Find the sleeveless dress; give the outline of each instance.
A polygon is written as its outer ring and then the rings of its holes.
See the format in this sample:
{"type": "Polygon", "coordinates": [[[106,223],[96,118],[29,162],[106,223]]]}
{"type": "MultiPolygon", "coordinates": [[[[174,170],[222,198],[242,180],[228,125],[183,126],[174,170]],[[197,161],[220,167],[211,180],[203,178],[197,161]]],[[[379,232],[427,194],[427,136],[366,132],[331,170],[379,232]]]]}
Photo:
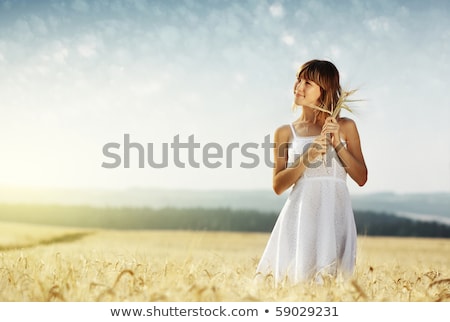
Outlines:
{"type": "MultiPolygon", "coordinates": [[[[300,282],[310,281],[321,283],[324,276],[343,277],[349,277],[353,272],[355,266],[357,233],[350,196],[346,182],[347,174],[333,147],[329,147],[325,156],[310,162],[303,174],[293,186],[285,203],[280,212],[265,249],[256,270],[256,278],[264,278],[268,275],[272,275],[275,285],[282,282],[293,284],[300,282]]],[[[292,162],[306,150],[308,145],[312,143],[315,137],[301,137],[296,134],[292,124],[290,124],[293,136],[288,152],[288,163],[292,162]]]]}

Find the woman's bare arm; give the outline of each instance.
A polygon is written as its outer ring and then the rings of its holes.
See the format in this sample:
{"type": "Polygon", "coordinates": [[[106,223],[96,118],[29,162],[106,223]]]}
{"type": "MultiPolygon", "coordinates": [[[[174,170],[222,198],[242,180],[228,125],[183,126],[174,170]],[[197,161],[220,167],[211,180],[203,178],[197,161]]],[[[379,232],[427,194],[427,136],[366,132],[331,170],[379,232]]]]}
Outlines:
{"type": "MultiPolygon", "coordinates": [[[[339,122],[342,133],[345,135],[346,147],[337,148],[337,153],[345,168],[350,177],[360,186],[363,186],[367,181],[368,176],[368,172],[366,164],[364,159],[362,150],[361,146],[360,137],[356,125],[354,121],[350,119],[344,119],[339,122]]],[[[336,147],[338,145],[332,144],[336,147]]]]}
{"type": "Polygon", "coordinates": [[[326,136],[324,135],[319,136],[308,148],[308,150],[295,160],[291,165],[287,166],[288,160],[288,151],[289,143],[291,140],[292,134],[289,125],[284,125],[276,130],[274,136],[274,158],[273,181],[273,189],[277,195],[281,194],[294,184],[303,174],[309,161],[315,159],[320,154],[325,153],[326,149],[326,136]]]}

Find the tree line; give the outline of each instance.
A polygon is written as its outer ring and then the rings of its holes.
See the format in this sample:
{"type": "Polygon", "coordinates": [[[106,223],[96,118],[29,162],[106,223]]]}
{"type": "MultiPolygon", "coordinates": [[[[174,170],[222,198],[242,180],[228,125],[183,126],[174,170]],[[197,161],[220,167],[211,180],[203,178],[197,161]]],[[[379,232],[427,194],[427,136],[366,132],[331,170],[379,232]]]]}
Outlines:
{"type": "MultiPolygon", "coordinates": [[[[53,205],[0,204],[0,220],[37,224],[54,225],[87,228],[126,229],[194,230],[256,232],[271,232],[279,214],[271,211],[266,213],[255,210],[220,208],[183,208],[169,207],[156,209],[152,208],[132,208],[128,207],[118,208],[79,206],[53,205]]],[[[427,237],[435,237],[446,238],[450,237],[450,226],[442,223],[421,221],[396,216],[393,214],[370,211],[354,210],[358,234],[370,236],[427,237]]]]}

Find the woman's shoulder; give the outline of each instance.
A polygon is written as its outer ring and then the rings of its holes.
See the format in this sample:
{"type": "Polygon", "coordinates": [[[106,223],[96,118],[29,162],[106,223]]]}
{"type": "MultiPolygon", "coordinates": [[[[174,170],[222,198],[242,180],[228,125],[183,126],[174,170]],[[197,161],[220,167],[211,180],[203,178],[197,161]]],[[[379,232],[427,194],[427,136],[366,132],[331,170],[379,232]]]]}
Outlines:
{"type": "Polygon", "coordinates": [[[292,135],[292,132],[290,124],[284,124],[279,126],[275,129],[274,134],[275,140],[280,139],[286,140],[287,139],[292,135]]]}
{"type": "Polygon", "coordinates": [[[291,131],[291,125],[289,124],[283,124],[279,126],[275,129],[275,132],[286,132],[291,131]]]}
{"type": "Polygon", "coordinates": [[[345,129],[352,129],[356,128],[356,123],[353,119],[346,117],[341,117],[337,120],[340,126],[345,129]]]}
{"type": "Polygon", "coordinates": [[[340,117],[338,120],[338,125],[339,123],[342,132],[348,137],[356,135],[358,135],[358,131],[357,128],[356,123],[353,119],[346,117],[340,117]]]}

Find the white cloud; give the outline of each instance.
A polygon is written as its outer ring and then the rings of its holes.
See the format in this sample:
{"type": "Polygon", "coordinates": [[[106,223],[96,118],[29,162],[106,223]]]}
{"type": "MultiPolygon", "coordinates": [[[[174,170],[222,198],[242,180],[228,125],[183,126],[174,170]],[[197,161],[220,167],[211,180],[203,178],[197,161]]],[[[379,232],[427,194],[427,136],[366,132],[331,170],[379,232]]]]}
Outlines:
{"type": "Polygon", "coordinates": [[[290,35],[287,34],[282,36],[282,42],[287,45],[290,46],[294,45],[295,41],[295,38],[291,35],[290,35]]]}
{"type": "Polygon", "coordinates": [[[69,50],[65,47],[58,47],[54,52],[52,56],[55,61],[60,64],[65,64],[67,58],[69,54],[69,50]]]}
{"type": "Polygon", "coordinates": [[[283,5],[279,3],[272,4],[269,8],[270,13],[273,17],[280,18],[284,16],[285,12],[283,5]]]}
{"type": "Polygon", "coordinates": [[[101,38],[99,38],[93,35],[88,35],[83,37],[83,38],[77,46],[77,50],[80,55],[85,58],[91,58],[97,55],[99,47],[103,46],[102,45],[102,41],[101,38]]]}
{"type": "Polygon", "coordinates": [[[367,20],[365,23],[368,28],[373,32],[389,32],[391,28],[391,24],[388,18],[383,16],[382,16],[367,20]]]}
{"type": "Polygon", "coordinates": [[[91,44],[80,44],[82,45],[78,45],[77,49],[79,54],[84,57],[87,58],[89,58],[95,55],[96,53],[95,45],[91,44]]]}
{"type": "Polygon", "coordinates": [[[339,58],[341,54],[341,50],[338,46],[334,45],[333,44],[330,48],[330,52],[333,59],[337,59],[339,58]]]}

